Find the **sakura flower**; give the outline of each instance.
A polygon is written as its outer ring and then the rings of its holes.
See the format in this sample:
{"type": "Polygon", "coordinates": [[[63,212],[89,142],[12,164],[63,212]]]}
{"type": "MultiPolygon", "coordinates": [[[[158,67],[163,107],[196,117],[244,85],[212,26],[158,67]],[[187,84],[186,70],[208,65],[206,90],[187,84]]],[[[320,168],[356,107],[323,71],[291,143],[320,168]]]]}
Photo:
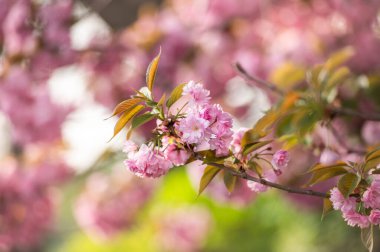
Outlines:
{"type": "Polygon", "coordinates": [[[195,83],[194,81],[190,81],[187,85],[184,86],[182,94],[183,96],[190,95],[192,99],[189,101],[194,105],[202,105],[207,103],[210,99],[209,94],[210,96],[210,91],[208,90],[203,88],[203,85],[199,83],[195,83]]]}
{"type": "Polygon", "coordinates": [[[176,140],[175,139],[170,137],[164,136],[162,139],[162,150],[164,154],[164,157],[170,161],[176,166],[180,165],[184,165],[189,158],[190,157],[190,153],[184,149],[177,146],[176,140]]]}
{"type": "Polygon", "coordinates": [[[288,152],[284,150],[279,150],[273,155],[272,162],[273,167],[274,165],[275,170],[279,170],[280,171],[285,168],[286,168],[290,160],[288,152]]]}
{"type": "Polygon", "coordinates": [[[128,153],[128,158],[124,162],[125,165],[131,172],[140,177],[146,177],[155,178],[159,177],[163,175],[172,167],[172,163],[168,160],[165,159],[163,153],[157,150],[155,150],[148,146],[143,144],[138,151],[128,153]]]}
{"type": "Polygon", "coordinates": [[[365,207],[369,208],[380,208],[380,180],[378,179],[374,179],[372,183],[363,194],[362,200],[364,203],[365,207]]]}
{"type": "Polygon", "coordinates": [[[375,225],[379,225],[380,223],[380,210],[376,209],[372,210],[369,216],[369,219],[371,223],[375,225]]]}
{"type": "Polygon", "coordinates": [[[332,202],[334,210],[340,210],[344,213],[351,212],[349,211],[354,211],[356,206],[356,202],[355,198],[351,197],[347,198],[348,199],[344,198],[344,197],[337,187],[334,187],[330,192],[330,201],[332,202]]]}
{"type": "Polygon", "coordinates": [[[177,124],[176,129],[180,132],[181,138],[184,142],[191,144],[195,144],[200,143],[203,139],[205,135],[205,131],[206,129],[209,125],[208,121],[198,116],[191,113],[186,117],[181,120],[180,120],[178,126],[177,124]]]}
{"type": "Polygon", "coordinates": [[[248,129],[246,128],[240,128],[239,130],[233,133],[231,145],[231,150],[233,154],[234,154],[236,158],[241,159],[242,159],[242,150],[241,141],[245,133],[248,129]]]}
{"type": "Polygon", "coordinates": [[[138,146],[133,141],[129,140],[124,143],[123,152],[128,154],[128,153],[137,151],[138,150],[138,146]]]}
{"type": "Polygon", "coordinates": [[[354,211],[349,211],[351,212],[343,213],[343,216],[348,225],[353,227],[356,226],[360,227],[361,228],[365,228],[369,226],[369,220],[367,216],[363,215],[360,214],[354,211]]]}

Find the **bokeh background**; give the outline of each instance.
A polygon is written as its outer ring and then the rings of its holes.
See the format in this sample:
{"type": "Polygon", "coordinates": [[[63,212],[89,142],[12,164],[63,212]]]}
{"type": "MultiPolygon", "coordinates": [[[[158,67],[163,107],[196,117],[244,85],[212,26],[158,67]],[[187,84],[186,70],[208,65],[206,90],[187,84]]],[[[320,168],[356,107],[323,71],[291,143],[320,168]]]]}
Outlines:
{"type": "MultiPolygon", "coordinates": [[[[257,196],[242,183],[232,195],[227,192],[221,181],[214,180],[203,196],[197,197],[198,183],[202,172],[191,167],[174,169],[162,179],[142,179],[132,176],[123,166],[122,144],[126,137],[122,134],[109,142],[116,119],[103,120],[111,114],[113,107],[143,85],[146,67],[161,48],[162,54],[155,89],[156,93],[168,92],[177,84],[191,80],[200,81],[211,91],[212,97],[236,118],[236,127],[253,125],[275,101],[270,94],[243,79],[233,65],[238,62],[252,75],[277,83],[285,89],[303,79],[305,69],[326,60],[331,53],[348,46],[356,52],[347,64],[357,78],[354,84],[340,91],[350,104],[367,111],[380,112],[380,1],[376,0],[277,0],[171,0],[166,1],[128,0],[56,0],[0,0],[0,251],[92,251],[241,251],[296,252],[365,251],[360,240],[360,230],[347,227],[339,213],[331,213],[321,222],[322,200],[291,195],[273,190],[257,196]]],[[[380,123],[351,119],[337,122],[340,134],[348,143],[373,145],[380,142],[380,123]]],[[[299,175],[319,159],[320,149],[301,146],[292,150],[290,167],[283,177],[283,183],[300,185],[299,175]]],[[[339,152],[347,146],[321,130],[315,135],[320,142],[327,141],[339,152]]],[[[134,141],[143,142],[149,132],[148,126],[133,134],[134,141]]],[[[380,251],[380,239],[375,231],[375,251],[380,251]]],[[[326,191],[332,184],[327,184],[317,189],[326,191]]]]}

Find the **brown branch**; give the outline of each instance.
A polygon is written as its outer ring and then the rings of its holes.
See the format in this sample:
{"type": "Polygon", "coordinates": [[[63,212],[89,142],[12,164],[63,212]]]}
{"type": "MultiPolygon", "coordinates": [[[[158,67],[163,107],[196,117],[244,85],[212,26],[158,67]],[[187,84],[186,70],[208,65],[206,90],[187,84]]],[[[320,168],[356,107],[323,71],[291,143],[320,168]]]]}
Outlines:
{"type": "Polygon", "coordinates": [[[380,121],[380,113],[374,114],[370,114],[359,111],[357,111],[347,108],[331,108],[331,111],[335,113],[337,115],[342,115],[358,117],[367,120],[376,121],[380,121]]]}
{"type": "Polygon", "coordinates": [[[316,197],[329,198],[329,194],[321,192],[310,190],[295,188],[290,187],[271,182],[261,178],[257,178],[252,176],[248,174],[244,171],[237,171],[233,169],[217,163],[209,163],[207,164],[221,169],[227,170],[233,175],[239,177],[243,179],[252,181],[268,186],[290,193],[305,195],[314,196],[316,197]]]}
{"type": "Polygon", "coordinates": [[[242,67],[240,63],[236,63],[235,66],[238,72],[239,73],[241,74],[243,78],[249,81],[252,81],[259,85],[260,87],[268,89],[273,92],[279,95],[284,95],[284,92],[277,87],[274,83],[268,82],[259,78],[255,76],[253,76],[247,73],[247,71],[242,67]]]}

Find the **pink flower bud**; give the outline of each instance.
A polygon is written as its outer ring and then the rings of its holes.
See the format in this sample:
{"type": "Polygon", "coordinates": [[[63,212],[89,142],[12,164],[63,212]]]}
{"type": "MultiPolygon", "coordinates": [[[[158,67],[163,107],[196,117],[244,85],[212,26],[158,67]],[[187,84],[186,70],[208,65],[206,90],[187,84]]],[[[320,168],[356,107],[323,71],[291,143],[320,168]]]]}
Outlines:
{"type": "Polygon", "coordinates": [[[279,150],[273,155],[272,164],[275,170],[280,170],[286,168],[290,160],[288,152],[284,150],[279,150]]]}

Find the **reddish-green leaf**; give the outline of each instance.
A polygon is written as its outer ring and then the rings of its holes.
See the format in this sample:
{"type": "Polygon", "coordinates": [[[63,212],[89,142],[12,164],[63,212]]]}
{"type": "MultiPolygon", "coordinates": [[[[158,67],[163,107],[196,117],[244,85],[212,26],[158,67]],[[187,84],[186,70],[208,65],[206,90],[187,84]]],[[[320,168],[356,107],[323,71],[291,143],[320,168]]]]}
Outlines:
{"type": "Polygon", "coordinates": [[[347,170],[342,167],[332,167],[334,168],[327,169],[323,169],[313,172],[313,174],[310,180],[307,184],[308,185],[313,185],[337,176],[347,173],[347,170]]]}
{"type": "Polygon", "coordinates": [[[273,141],[271,140],[266,140],[268,141],[256,142],[255,142],[251,144],[249,144],[245,146],[243,151],[243,155],[246,155],[262,147],[267,145],[273,141]]]}
{"type": "Polygon", "coordinates": [[[135,129],[140,126],[146,123],[155,118],[156,118],[156,115],[154,114],[153,114],[148,113],[144,114],[134,117],[132,121],[132,129],[135,129]]]}
{"type": "Polygon", "coordinates": [[[361,229],[361,239],[363,244],[369,252],[372,252],[373,250],[373,244],[374,246],[373,237],[373,226],[371,223],[370,227],[361,229]]]}
{"type": "Polygon", "coordinates": [[[146,83],[149,90],[152,91],[154,82],[155,80],[156,73],[158,68],[159,61],[161,53],[161,48],[160,51],[158,55],[152,60],[148,67],[146,75],[146,83]]]}
{"type": "Polygon", "coordinates": [[[140,103],[143,100],[140,98],[133,98],[131,99],[125,100],[118,104],[115,108],[112,114],[109,118],[126,111],[130,109],[140,103]]]}
{"type": "Polygon", "coordinates": [[[365,159],[367,161],[373,158],[374,157],[376,157],[380,155],[380,146],[378,146],[378,147],[374,149],[366,154],[365,159]]]}
{"type": "Polygon", "coordinates": [[[333,211],[333,207],[332,203],[329,198],[324,198],[323,201],[323,211],[321,219],[322,221],[326,215],[332,211],[333,211]]]}
{"type": "Polygon", "coordinates": [[[230,193],[232,193],[235,187],[236,181],[237,178],[230,173],[231,172],[225,171],[224,174],[224,183],[227,189],[230,193]]]}
{"type": "Polygon", "coordinates": [[[111,139],[117,135],[124,127],[137,113],[141,111],[144,107],[143,105],[138,105],[123,113],[121,117],[119,119],[114,128],[114,134],[112,138],[111,139]]]}
{"type": "Polygon", "coordinates": [[[200,182],[198,194],[199,196],[209,184],[212,180],[221,170],[220,168],[212,166],[207,166],[205,169],[201,179],[200,182]]]}
{"type": "Polygon", "coordinates": [[[251,129],[247,131],[246,131],[243,136],[241,141],[241,145],[243,148],[247,145],[256,142],[262,137],[255,129],[251,129]]]}
{"type": "Polygon", "coordinates": [[[343,194],[344,197],[348,197],[355,189],[358,185],[360,181],[360,177],[353,173],[348,173],[344,175],[343,175],[338,182],[338,187],[339,191],[343,194]]]}
{"type": "Polygon", "coordinates": [[[169,97],[166,104],[167,107],[170,108],[172,104],[173,104],[182,96],[183,88],[187,83],[182,83],[174,88],[169,97]]]}
{"type": "Polygon", "coordinates": [[[330,165],[324,165],[320,163],[318,163],[311,168],[308,172],[313,172],[321,170],[329,169],[338,167],[347,168],[348,168],[347,164],[345,162],[339,161],[337,163],[330,165]]]}

